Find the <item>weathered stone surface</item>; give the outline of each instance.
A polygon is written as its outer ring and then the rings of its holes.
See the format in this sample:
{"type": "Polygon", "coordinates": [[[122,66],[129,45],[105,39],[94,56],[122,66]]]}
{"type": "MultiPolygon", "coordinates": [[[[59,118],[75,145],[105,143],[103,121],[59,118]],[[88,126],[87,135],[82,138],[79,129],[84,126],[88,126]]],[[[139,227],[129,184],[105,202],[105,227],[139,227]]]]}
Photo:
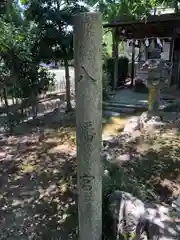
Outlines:
{"type": "Polygon", "coordinates": [[[89,239],[98,240],[102,237],[102,195],[100,189],[102,189],[102,168],[100,152],[101,152],[102,117],[102,15],[99,13],[83,13],[73,18],[74,25],[75,72],[76,92],[76,126],[77,148],[77,168],[78,190],[79,236],[79,240],[89,239]]]}
{"type": "Polygon", "coordinates": [[[164,125],[165,127],[165,123],[160,121],[156,121],[155,119],[150,119],[152,120],[148,121],[146,125],[144,125],[144,129],[147,130],[145,129],[149,130],[147,129],[152,130],[159,129],[163,127],[164,125]]]}
{"type": "Polygon", "coordinates": [[[147,76],[148,77],[144,79],[144,82],[146,86],[149,90],[149,94],[148,109],[149,113],[156,114],[157,114],[160,106],[160,89],[165,86],[166,82],[167,78],[168,80],[168,75],[170,67],[166,62],[161,59],[160,59],[154,58],[156,59],[149,59],[143,64],[141,69],[146,72],[148,73],[147,76]]]}
{"type": "Polygon", "coordinates": [[[116,161],[119,162],[124,162],[132,160],[131,159],[131,155],[127,153],[128,154],[120,154],[120,155],[116,157],[116,161]]]}
{"type": "Polygon", "coordinates": [[[162,128],[165,124],[161,119],[161,117],[159,116],[151,116],[147,113],[149,112],[144,112],[140,117],[139,122],[140,120],[140,129],[143,130],[153,130],[162,128]]]}
{"type": "Polygon", "coordinates": [[[140,137],[142,135],[140,131],[139,117],[133,116],[135,117],[130,118],[125,126],[124,130],[123,131],[120,135],[115,137],[111,136],[103,136],[102,145],[102,154],[105,160],[115,164],[118,165],[126,161],[130,161],[132,158],[131,154],[129,154],[129,150],[126,147],[126,145],[140,137]]]}
{"type": "Polygon", "coordinates": [[[172,203],[172,208],[175,209],[176,212],[175,212],[178,217],[180,218],[180,194],[172,203]]]}
{"type": "Polygon", "coordinates": [[[145,123],[150,120],[151,117],[150,116],[148,113],[149,112],[143,112],[140,117],[140,124],[141,122],[145,122],[145,123]]]}
{"type": "Polygon", "coordinates": [[[134,133],[132,132],[140,129],[140,124],[139,117],[133,117],[129,119],[126,124],[123,131],[125,133],[134,133]]]}
{"type": "Polygon", "coordinates": [[[153,86],[157,86],[159,87],[160,85],[164,86],[166,82],[166,79],[168,79],[169,70],[171,66],[169,66],[169,64],[165,63],[167,62],[161,59],[156,59],[156,58],[154,59],[148,59],[142,66],[142,70],[146,72],[148,72],[147,77],[145,80],[145,83],[148,88],[155,87],[153,86]]]}
{"type": "Polygon", "coordinates": [[[150,204],[145,204],[147,209],[146,218],[148,220],[149,224],[149,233],[150,231],[152,237],[158,236],[160,240],[176,240],[180,239],[180,230],[179,232],[180,223],[177,218],[172,216],[172,211],[170,207],[160,205],[150,204]]]}
{"type": "Polygon", "coordinates": [[[180,221],[177,221],[172,215],[172,209],[169,207],[147,202],[144,202],[129,193],[121,191],[116,191],[109,197],[111,214],[115,220],[117,219],[119,223],[117,227],[118,233],[124,235],[128,232],[132,235],[136,235],[135,239],[148,239],[149,234],[150,239],[171,240],[176,240],[180,239],[180,221]],[[141,235],[142,232],[144,232],[143,237],[141,235]],[[125,222],[127,225],[121,224],[125,222]]]}

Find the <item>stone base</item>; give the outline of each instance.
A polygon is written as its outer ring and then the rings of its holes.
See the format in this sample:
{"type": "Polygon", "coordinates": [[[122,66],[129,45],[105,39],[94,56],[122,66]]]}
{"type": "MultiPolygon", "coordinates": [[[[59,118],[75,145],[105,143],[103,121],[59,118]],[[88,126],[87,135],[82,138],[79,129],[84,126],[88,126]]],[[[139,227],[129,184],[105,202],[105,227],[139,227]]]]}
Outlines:
{"type": "Polygon", "coordinates": [[[124,128],[123,133],[127,133],[131,134],[135,131],[140,129],[140,124],[139,117],[131,117],[127,122],[124,128]]]}
{"type": "Polygon", "coordinates": [[[147,112],[145,112],[140,116],[139,120],[140,124],[140,130],[154,130],[161,129],[165,124],[162,120],[162,116],[158,115],[159,116],[153,116],[147,112]]]}
{"type": "MultiPolygon", "coordinates": [[[[121,197],[124,193],[128,198],[128,202],[126,212],[130,212],[130,216],[133,216],[135,226],[140,219],[142,222],[142,216],[148,223],[148,232],[151,233],[150,239],[155,240],[157,239],[162,240],[180,240],[180,199],[173,202],[172,206],[166,206],[158,204],[151,202],[142,202],[138,199],[134,200],[134,196],[128,193],[121,192],[120,194],[115,194],[115,199],[111,199],[112,206],[119,206],[117,202],[121,203],[121,197]]],[[[163,114],[160,116],[151,116],[148,112],[144,112],[140,117],[133,117],[128,120],[125,126],[124,130],[120,135],[115,138],[109,139],[104,139],[105,144],[103,154],[104,159],[115,166],[120,167],[122,163],[133,161],[133,154],[130,152],[124,152],[124,147],[127,143],[132,141],[137,138],[137,133],[141,138],[143,135],[141,131],[147,131],[151,129],[155,130],[163,128],[166,123],[162,121],[162,119],[165,121],[163,114]],[[123,152],[119,151],[121,148],[123,152]]],[[[111,178],[111,176],[107,170],[104,171],[104,176],[111,178]]],[[[117,213],[119,213],[119,209],[112,209],[117,213]]],[[[119,233],[123,233],[123,229],[119,229],[119,233]]],[[[141,239],[148,240],[147,236],[141,239]]],[[[127,223],[129,219],[118,219],[121,220],[126,220],[127,223]]],[[[118,216],[123,216],[122,214],[118,214],[118,216]]],[[[174,115],[173,119],[176,117],[174,115]]]]}
{"type": "Polygon", "coordinates": [[[119,234],[126,234],[126,230],[122,223],[126,222],[127,228],[129,231],[129,233],[135,233],[132,229],[136,229],[136,237],[132,239],[149,239],[148,236],[149,234],[150,239],[169,240],[180,240],[180,222],[178,214],[172,215],[172,211],[171,207],[165,206],[158,204],[146,202],[142,202],[142,201],[131,194],[126,192],[119,191],[115,191],[110,197],[109,199],[111,212],[114,220],[119,220],[119,224],[118,228],[119,234]],[[139,224],[141,224],[141,229],[138,228],[139,224]],[[144,233],[142,238],[141,232],[144,233]]]}

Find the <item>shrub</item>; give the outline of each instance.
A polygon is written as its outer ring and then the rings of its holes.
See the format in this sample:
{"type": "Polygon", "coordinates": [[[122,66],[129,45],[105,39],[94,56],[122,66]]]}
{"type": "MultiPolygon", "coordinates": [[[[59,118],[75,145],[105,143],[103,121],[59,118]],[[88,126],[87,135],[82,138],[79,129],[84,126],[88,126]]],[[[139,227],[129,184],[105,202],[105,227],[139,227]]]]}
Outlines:
{"type": "MultiPolygon", "coordinates": [[[[129,61],[128,58],[124,57],[120,57],[118,61],[118,79],[117,86],[121,86],[125,81],[128,75],[128,65],[129,61]]],[[[104,63],[104,70],[105,68],[110,77],[110,84],[111,88],[113,86],[114,72],[114,62],[113,58],[107,58],[104,63]]]]}
{"type": "Polygon", "coordinates": [[[108,100],[109,98],[111,89],[110,84],[110,77],[108,73],[106,73],[108,72],[104,70],[103,73],[103,80],[102,78],[103,82],[103,100],[108,100]]]}

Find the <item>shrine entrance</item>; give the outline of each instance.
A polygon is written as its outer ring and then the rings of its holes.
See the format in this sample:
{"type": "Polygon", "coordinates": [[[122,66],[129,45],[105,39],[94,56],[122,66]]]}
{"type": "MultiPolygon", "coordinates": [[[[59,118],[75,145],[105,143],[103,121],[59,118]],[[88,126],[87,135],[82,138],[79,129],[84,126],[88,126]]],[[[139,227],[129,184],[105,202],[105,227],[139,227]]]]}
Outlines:
{"type": "Polygon", "coordinates": [[[129,70],[131,82],[130,86],[133,87],[135,82],[135,78],[137,78],[137,71],[146,60],[152,58],[161,58],[173,64],[172,69],[169,75],[168,86],[176,85],[177,89],[180,85],[180,78],[179,74],[180,62],[177,44],[180,38],[180,30],[178,26],[180,19],[180,15],[174,14],[165,14],[158,16],[149,16],[146,20],[122,19],[118,19],[112,22],[113,23],[104,24],[104,28],[108,28],[111,29],[113,46],[112,49],[112,54],[114,61],[113,91],[117,88],[118,76],[119,42],[124,41],[129,42],[132,47],[132,56],[129,70]],[[139,48],[139,52],[138,61],[135,57],[135,48],[139,48]],[[156,54],[157,56],[153,55],[156,54]]]}

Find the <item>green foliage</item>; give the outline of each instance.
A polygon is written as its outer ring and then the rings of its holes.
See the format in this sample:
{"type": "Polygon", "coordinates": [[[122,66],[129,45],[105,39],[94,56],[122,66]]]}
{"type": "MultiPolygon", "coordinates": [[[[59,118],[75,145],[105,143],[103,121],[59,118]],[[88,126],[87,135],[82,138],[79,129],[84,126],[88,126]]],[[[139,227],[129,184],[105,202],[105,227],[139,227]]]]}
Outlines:
{"type": "Polygon", "coordinates": [[[109,98],[111,89],[110,84],[110,77],[106,70],[104,70],[103,73],[103,80],[102,78],[103,82],[103,100],[108,100],[109,98]]]}
{"type": "Polygon", "coordinates": [[[21,98],[28,98],[32,96],[37,96],[47,91],[49,87],[49,86],[53,84],[53,76],[50,75],[50,73],[48,73],[46,69],[42,68],[39,68],[39,65],[32,63],[25,63],[20,67],[24,68],[24,70],[20,72],[19,80],[18,82],[19,88],[16,88],[14,93],[16,97],[21,98]]]}
{"type": "Polygon", "coordinates": [[[73,59],[73,42],[72,37],[73,39],[72,31],[67,31],[67,27],[72,24],[72,15],[73,15],[82,11],[86,11],[86,8],[77,4],[76,1],[68,1],[68,2],[44,0],[40,1],[36,0],[22,2],[27,5],[26,8],[25,15],[27,19],[36,23],[40,32],[39,50],[41,54],[41,58],[44,62],[48,62],[52,60],[57,60],[57,61],[66,59],[71,60],[73,59]]]}
{"type": "Polygon", "coordinates": [[[50,80],[45,70],[43,69],[39,69],[40,60],[37,54],[37,37],[38,37],[35,33],[34,29],[27,30],[25,33],[23,27],[17,27],[12,23],[5,23],[1,18],[0,23],[0,37],[1,35],[0,42],[1,49],[2,67],[1,72],[5,73],[4,69],[6,68],[8,72],[9,79],[6,78],[2,79],[1,83],[9,85],[10,84],[15,86],[14,92],[21,92],[21,95],[17,97],[29,96],[27,92],[28,90],[30,95],[32,91],[37,94],[47,88],[48,83],[50,80]]]}
{"type": "Polygon", "coordinates": [[[179,2],[180,4],[180,0],[132,0],[134,1],[124,0],[119,1],[111,0],[105,0],[107,1],[99,0],[85,0],[84,2],[91,6],[92,6],[97,10],[103,13],[104,19],[104,21],[109,22],[119,18],[120,19],[132,18],[133,19],[142,18],[146,18],[146,16],[150,14],[151,10],[160,7],[168,8],[166,7],[174,8],[176,13],[177,12],[179,11],[178,4],[179,2]]]}
{"type": "Polygon", "coordinates": [[[105,1],[99,0],[93,1],[95,0],[86,0],[85,2],[90,5],[92,6],[96,6],[96,9],[103,13],[104,19],[105,21],[110,22],[118,18],[123,19],[128,17],[129,18],[130,16],[134,18],[140,18],[144,17],[149,14],[152,8],[153,8],[152,5],[154,5],[154,0],[149,1],[145,0],[132,0],[134,1],[125,0],[117,1],[113,0],[109,0],[105,1]]]}
{"type": "Polygon", "coordinates": [[[34,0],[29,0],[22,3],[26,4],[26,8],[25,15],[28,20],[34,21],[37,26],[39,30],[39,34],[38,49],[36,49],[40,58],[42,62],[48,63],[52,61],[64,63],[66,79],[66,93],[67,111],[72,110],[71,103],[69,72],[69,61],[73,60],[73,32],[68,30],[68,26],[72,24],[72,15],[87,10],[84,6],[78,4],[76,0],[66,1],[61,1],[57,0],[53,1],[49,0],[40,0],[42,1],[34,0]]]}
{"type": "Polygon", "coordinates": [[[105,61],[109,56],[108,50],[107,47],[108,47],[106,43],[105,42],[102,44],[103,54],[103,60],[105,61]]]}
{"type": "MultiPolygon", "coordinates": [[[[120,57],[118,61],[118,83],[116,84],[120,85],[126,80],[128,73],[128,62],[129,62],[128,58],[124,57],[120,57]]],[[[114,75],[114,62],[113,58],[109,58],[105,60],[104,67],[109,75],[110,77],[110,83],[111,87],[112,87],[114,75]]]]}
{"type": "Polygon", "coordinates": [[[40,34],[38,27],[22,18],[19,10],[12,1],[3,15],[1,15],[0,20],[0,93],[5,102],[7,117],[7,121],[11,130],[14,123],[14,113],[11,113],[9,106],[8,98],[11,96],[13,98],[20,98],[22,101],[24,98],[31,99],[36,99],[38,95],[44,91],[47,91],[49,84],[53,81],[53,77],[48,75],[47,71],[44,69],[40,69],[40,65],[41,59],[39,48],[39,40],[40,34]]]}

